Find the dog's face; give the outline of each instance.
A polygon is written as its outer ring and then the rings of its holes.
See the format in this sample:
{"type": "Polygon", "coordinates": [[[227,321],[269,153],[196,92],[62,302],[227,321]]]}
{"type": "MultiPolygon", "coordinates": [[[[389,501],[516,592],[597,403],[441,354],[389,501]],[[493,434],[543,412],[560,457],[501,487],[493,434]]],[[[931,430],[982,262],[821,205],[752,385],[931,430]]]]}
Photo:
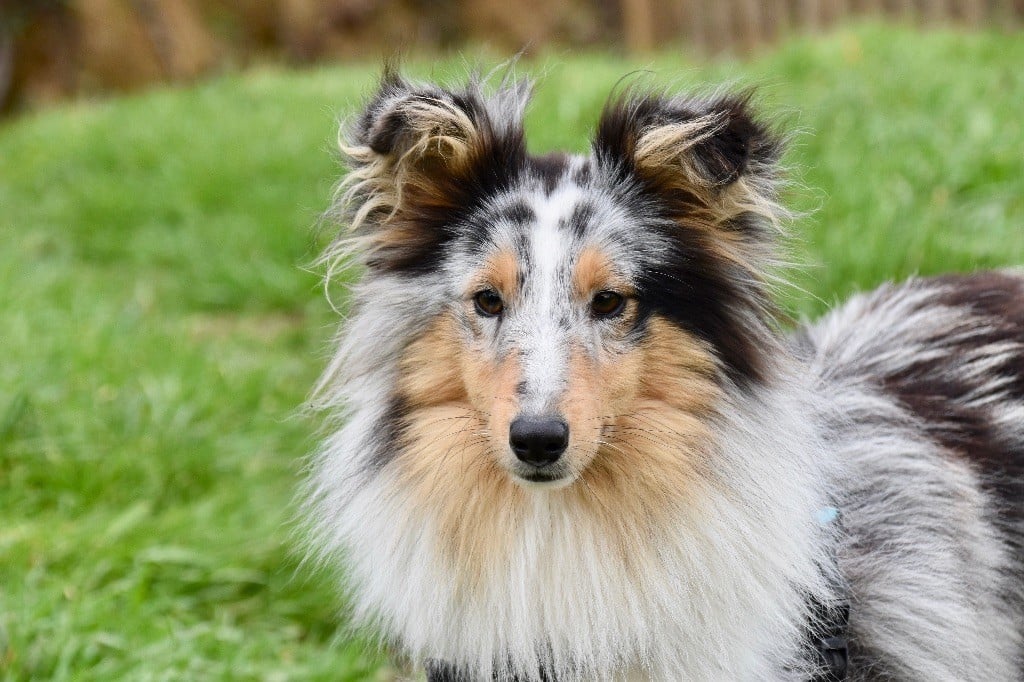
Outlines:
{"type": "Polygon", "coordinates": [[[427,495],[444,495],[451,486],[561,488],[582,480],[591,492],[646,477],[648,486],[677,485],[694,471],[707,445],[709,425],[724,394],[762,382],[767,361],[758,342],[766,338],[767,300],[763,272],[771,253],[775,163],[780,146],[750,115],[744,98],[676,99],[645,96],[613,100],[602,115],[589,155],[532,157],[526,152],[521,120],[528,88],[514,83],[487,94],[476,84],[456,92],[409,84],[391,73],[355,125],[344,149],[353,165],[346,196],[347,212],[366,271],[355,305],[391,316],[405,341],[394,363],[394,383],[372,463],[397,467],[427,495]]]}
{"type": "MultiPolygon", "coordinates": [[[[468,239],[446,253],[444,290],[436,316],[404,355],[400,385],[407,409],[414,413],[439,404],[465,410],[482,450],[520,484],[558,487],[572,482],[589,466],[601,447],[612,447],[631,435],[624,430],[645,428],[635,421],[667,387],[663,373],[677,368],[672,381],[687,385],[670,387],[688,414],[707,411],[714,389],[715,364],[709,349],[693,336],[658,320],[640,296],[643,275],[666,244],[630,231],[636,219],[621,205],[573,182],[570,168],[552,188],[530,180],[499,194],[464,218],[468,239]],[[677,358],[663,357],[669,347],[677,348],[677,358]]],[[[467,465],[456,456],[453,466],[467,465]]],[[[434,432],[434,421],[424,431],[434,432]]]]}

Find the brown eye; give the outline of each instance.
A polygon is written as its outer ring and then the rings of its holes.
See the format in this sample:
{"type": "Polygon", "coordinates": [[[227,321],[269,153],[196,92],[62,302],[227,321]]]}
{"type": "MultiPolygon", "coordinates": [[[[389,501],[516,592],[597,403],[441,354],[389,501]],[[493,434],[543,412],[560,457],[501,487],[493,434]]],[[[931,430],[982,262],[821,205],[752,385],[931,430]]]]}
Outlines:
{"type": "Polygon", "coordinates": [[[623,311],[625,304],[625,298],[620,294],[610,291],[601,291],[594,295],[590,305],[590,309],[593,316],[599,318],[609,318],[617,316],[623,311]]]}
{"type": "Polygon", "coordinates": [[[491,289],[487,289],[479,292],[474,296],[474,302],[477,313],[486,317],[493,317],[499,315],[503,310],[503,301],[500,295],[495,291],[491,289]]]}

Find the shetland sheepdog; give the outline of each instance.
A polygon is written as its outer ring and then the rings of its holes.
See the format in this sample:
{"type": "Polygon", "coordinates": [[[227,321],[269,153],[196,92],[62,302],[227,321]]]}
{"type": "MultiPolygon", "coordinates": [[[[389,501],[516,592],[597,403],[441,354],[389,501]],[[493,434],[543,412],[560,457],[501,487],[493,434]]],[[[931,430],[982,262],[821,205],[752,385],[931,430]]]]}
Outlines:
{"type": "Polygon", "coordinates": [[[343,128],[340,147],[349,167],[333,213],[346,228],[324,257],[332,265],[354,263],[360,275],[350,291],[350,313],[312,401],[331,415],[328,435],[312,465],[306,496],[313,552],[342,569],[353,621],[379,634],[398,658],[430,680],[475,681],[1022,680],[1024,669],[1024,275],[1008,271],[912,280],[856,297],[815,324],[783,332],[773,302],[779,240],[788,215],[779,202],[781,138],[742,95],[680,96],[627,88],[604,106],[587,154],[530,155],[524,141],[523,116],[531,88],[525,81],[474,79],[455,88],[415,83],[388,69],[364,110],[343,128]]]}

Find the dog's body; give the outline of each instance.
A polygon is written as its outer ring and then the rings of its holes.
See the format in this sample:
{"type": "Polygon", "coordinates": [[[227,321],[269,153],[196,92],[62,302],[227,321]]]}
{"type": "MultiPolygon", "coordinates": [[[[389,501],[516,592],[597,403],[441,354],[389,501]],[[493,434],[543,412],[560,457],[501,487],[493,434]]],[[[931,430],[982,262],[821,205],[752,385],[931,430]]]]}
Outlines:
{"type": "Polygon", "coordinates": [[[318,404],[343,416],[315,464],[308,497],[317,551],[345,562],[355,621],[372,624],[412,662],[444,661],[444,675],[461,680],[810,680],[843,672],[822,669],[813,643],[827,616],[849,602],[849,621],[840,624],[851,655],[847,680],[1024,680],[1024,278],[1011,272],[915,281],[855,299],[817,325],[787,339],[775,327],[768,278],[781,208],[774,202],[779,143],[738,98],[623,97],[605,109],[589,156],[530,157],[524,149],[521,119],[528,89],[513,83],[488,94],[478,83],[456,92],[409,84],[391,73],[342,144],[353,167],[340,206],[353,231],[328,256],[356,255],[365,268],[339,348],[319,387],[318,404]],[[834,506],[842,515],[836,524],[818,518],[834,506]]]}

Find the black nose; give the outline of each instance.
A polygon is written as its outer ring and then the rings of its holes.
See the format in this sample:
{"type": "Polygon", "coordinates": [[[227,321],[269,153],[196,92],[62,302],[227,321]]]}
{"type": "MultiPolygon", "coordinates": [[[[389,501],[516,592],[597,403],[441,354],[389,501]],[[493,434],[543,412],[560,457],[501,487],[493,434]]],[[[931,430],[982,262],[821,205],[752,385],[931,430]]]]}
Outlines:
{"type": "Polygon", "coordinates": [[[543,417],[517,417],[510,425],[509,443],[517,458],[526,463],[539,467],[551,464],[558,460],[567,447],[569,439],[569,427],[561,418],[543,417]]]}

